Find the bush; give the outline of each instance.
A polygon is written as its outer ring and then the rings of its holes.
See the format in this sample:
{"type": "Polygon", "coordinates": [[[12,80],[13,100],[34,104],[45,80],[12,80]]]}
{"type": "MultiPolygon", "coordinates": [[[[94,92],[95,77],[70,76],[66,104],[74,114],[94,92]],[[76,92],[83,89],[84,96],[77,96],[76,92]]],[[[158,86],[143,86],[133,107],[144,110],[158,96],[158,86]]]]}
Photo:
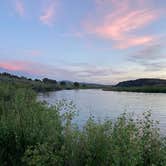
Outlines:
{"type": "Polygon", "coordinates": [[[9,85],[1,85],[0,88],[0,165],[7,166],[7,165],[16,166],[22,165],[33,166],[55,166],[53,165],[61,166],[65,165],[68,166],[97,166],[95,165],[104,166],[114,166],[166,166],[166,138],[161,137],[159,129],[157,127],[157,123],[152,120],[150,112],[145,112],[142,119],[135,120],[132,116],[125,114],[121,115],[114,123],[110,120],[105,120],[104,122],[96,121],[91,117],[89,119],[82,129],[78,129],[77,125],[72,124],[72,120],[75,115],[75,113],[72,105],[62,102],[58,103],[53,107],[49,107],[43,103],[36,101],[35,93],[28,89],[20,88],[9,85]],[[61,109],[69,111],[59,114],[61,109]]]}
{"type": "Polygon", "coordinates": [[[81,87],[79,86],[81,85],[77,82],[74,82],[74,86],[77,88],[81,87]]]}
{"type": "Polygon", "coordinates": [[[39,144],[47,142],[53,142],[53,139],[57,144],[62,137],[60,136],[62,129],[60,116],[58,111],[56,107],[52,107],[50,108],[41,103],[36,102],[36,100],[34,92],[30,90],[20,89],[15,89],[13,95],[10,89],[10,92],[6,86],[1,94],[5,94],[5,98],[8,91],[12,96],[8,98],[8,101],[1,99],[0,116],[0,150],[1,148],[0,155],[0,163],[3,165],[21,165],[21,158],[23,157],[24,153],[29,146],[33,146],[39,144]]]}

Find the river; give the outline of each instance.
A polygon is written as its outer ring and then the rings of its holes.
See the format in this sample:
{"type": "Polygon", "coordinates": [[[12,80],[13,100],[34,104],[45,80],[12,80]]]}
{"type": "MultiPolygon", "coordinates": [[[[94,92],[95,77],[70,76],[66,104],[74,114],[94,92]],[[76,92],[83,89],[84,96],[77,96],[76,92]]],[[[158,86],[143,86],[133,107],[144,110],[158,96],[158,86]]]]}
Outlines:
{"type": "Polygon", "coordinates": [[[63,100],[72,101],[76,107],[79,112],[79,116],[75,118],[75,122],[80,126],[81,126],[86,122],[90,115],[94,115],[94,118],[102,120],[108,118],[112,119],[112,120],[116,119],[119,115],[125,112],[130,113],[134,113],[136,117],[141,115],[144,111],[148,111],[151,110],[153,119],[156,120],[160,121],[159,127],[160,127],[162,133],[166,133],[166,94],[158,93],[142,93],[126,92],[122,92],[104,91],[96,89],[92,89],[94,90],[65,90],[46,93],[40,93],[38,97],[39,101],[46,101],[48,104],[53,105],[58,101],[63,100]]]}

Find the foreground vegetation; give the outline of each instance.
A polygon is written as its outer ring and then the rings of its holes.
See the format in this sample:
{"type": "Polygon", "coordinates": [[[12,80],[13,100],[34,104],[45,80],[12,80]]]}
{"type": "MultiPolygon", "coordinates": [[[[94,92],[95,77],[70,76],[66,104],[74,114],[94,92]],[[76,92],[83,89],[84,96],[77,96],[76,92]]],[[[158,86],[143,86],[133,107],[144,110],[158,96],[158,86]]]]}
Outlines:
{"type": "Polygon", "coordinates": [[[115,86],[111,86],[113,87],[108,87],[103,89],[103,90],[110,91],[117,91],[132,92],[137,92],[152,93],[166,93],[166,86],[137,86],[133,87],[135,86],[127,87],[123,87],[115,86]]]}
{"type": "Polygon", "coordinates": [[[1,83],[0,86],[0,165],[7,166],[56,166],[104,166],[165,166],[166,164],[166,139],[160,135],[159,129],[155,126],[157,125],[151,118],[151,114],[148,112],[144,113],[143,119],[134,120],[133,117],[126,114],[121,115],[114,123],[110,120],[106,120],[103,122],[96,122],[91,116],[82,129],[78,129],[77,125],[72,124],[72,120],[75,115],[73,105],[59,102],[53,107],[48,107],[46,104],[36,101],[36,96],[35,92],[28,88],[28,89],[21,86],[1,83]],[[63,114],[59,111],[63,110],[69,110],[63,114]]]}

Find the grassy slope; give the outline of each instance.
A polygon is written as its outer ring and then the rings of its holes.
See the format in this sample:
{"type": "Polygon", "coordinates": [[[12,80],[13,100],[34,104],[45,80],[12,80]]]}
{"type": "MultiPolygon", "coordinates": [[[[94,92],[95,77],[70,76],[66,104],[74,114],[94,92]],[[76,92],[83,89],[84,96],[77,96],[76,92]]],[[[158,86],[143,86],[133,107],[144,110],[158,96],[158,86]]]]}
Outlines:
{"type": "Polygon", "coordinates": [[[137,92],[152,93],[166,93],[166,86],[149,86],[135,87],[115,87],[111,86],[113,87],[104,88],[103,90],[110,91],[120,91],[133,92],[137,92]]]}
{"type": "MultiPolygon", "coordinates": [[[[58,90],[69,89],[67,90],[74,89],[100,89],[104,87],[103,85],[95,84],[77,83],[76,84],[72,82],[67,82],[61,81],[65,83],[63,84],[61,84],[61,82],[54,83],[52,82],[45,82],[41,80],[34,80],[23,77],[19,77],[14,75],[12,75],[8,73],[0,73],[0,83],[8,83],[12,84],[16,87],[19,87],[21,84],[21,86],[26,88],[30,88],[36,91],[37,92],[53,91],[58,90]]],[[[54,81],[53,79],[52,81],[54,81]]]]}
{"type": "Polygon", "coordinates": [[[71,121],[74,115],[74,108],[70,105],[63,103],[56,104],[54,107],[48,107],[44,104],[36,101],[35,92],[30,89],[24,88],[24,84],[14,85],[10,83],[6,84],[0,83],[0,165],[7,166],[54,166],[52,165],[61,166],[97,166],[95,165],[104,166],[121,166],[153,166],[151,165],[160,166],[166,166],[166,139],[160,136],[159,131],[156,126],[156,123],[151,120],[151,114],[148,112],[144,114],[143,118],[136,121],[131,117],[125,114],[119,117],[114,124],[111,120],[107,120],[103,123],[94,121],[93,118],[89,118],[89,119],[81,131],[76,125],[72,125],[71,121]],[[59,111],[64,107],[69,111],[61,116],[59,111]]]}
{"type": "Polygon", "coordinates": [[[104,88],[103,90],[114,91],[122,91],[133,92],[137,92],[154,93],[166,93],[166,80],[162,79],[155,79],[149,78],[151,79],[145,78],[144,79],[140,79],[132,80],[127,81],[119,82],[117,85],[104,88]]]}

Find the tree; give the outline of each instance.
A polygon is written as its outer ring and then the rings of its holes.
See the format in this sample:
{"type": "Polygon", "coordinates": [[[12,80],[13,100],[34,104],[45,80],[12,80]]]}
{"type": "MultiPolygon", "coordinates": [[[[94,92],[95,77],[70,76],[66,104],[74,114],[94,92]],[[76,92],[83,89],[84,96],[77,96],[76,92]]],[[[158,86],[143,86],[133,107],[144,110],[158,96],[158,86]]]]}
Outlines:
{"type": "Polygon", "coordinates": [[[47,84],[49,79],[47,78],[43,78],[43,80],[42,80],[45,84],[46,82],[47,84]]]}
{"type": "Polygon", "coordinates": [[[66,82],[65,81],[61,81],[60,84],[60,85],[65,86],[66,84],[66,82]]]}
{"type": "Polygon", "coordinates": [[[82,87],[85,88],[86,88],[86,84],[83,84],[82,87]]]}
{"type": "Polygon", "coordinates": [[[40,82],[42,80],[38,79],[35,79],[36,82],[40,82]]]}
{"type": "Polygon", "coordinates": [[[45,83],[57,84],[57,81],[55,80],[50,79],[46,78],[44,78],[43,81],[45,83]]]}
{"type": "Polygon", "coordinates": [[[79,88],[80,84],[78,82],[74,82],[74,86],[77,88],[79,88]]]}

